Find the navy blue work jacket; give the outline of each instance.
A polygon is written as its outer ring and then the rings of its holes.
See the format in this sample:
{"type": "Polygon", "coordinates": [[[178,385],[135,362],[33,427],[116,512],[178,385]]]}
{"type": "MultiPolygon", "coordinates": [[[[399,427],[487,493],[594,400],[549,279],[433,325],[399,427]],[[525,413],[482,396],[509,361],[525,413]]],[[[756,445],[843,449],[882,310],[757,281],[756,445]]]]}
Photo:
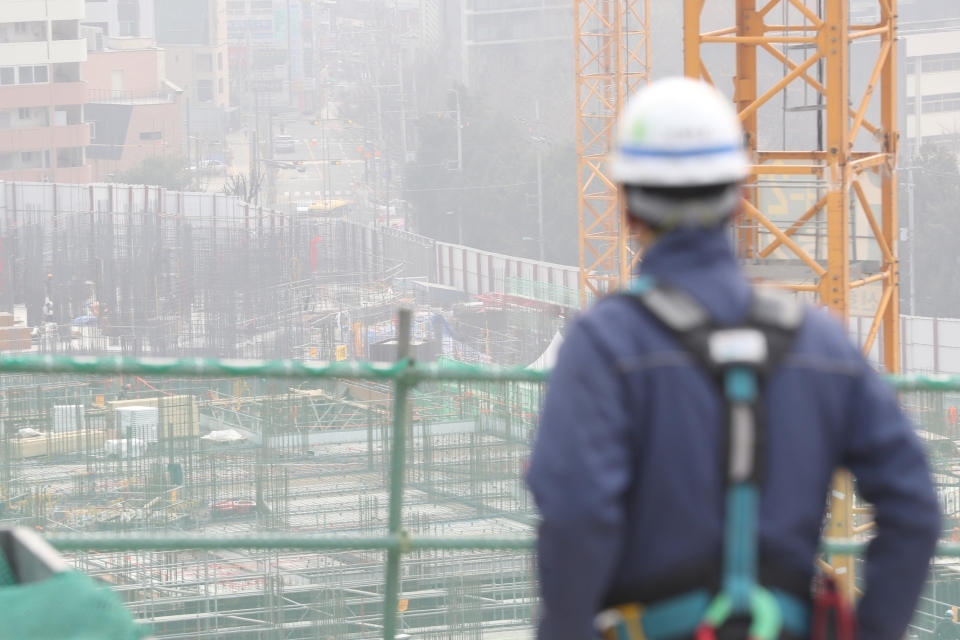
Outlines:
{"type": "MultiPolygon", "coordinates": [[[[540,640],[586,640],[594,636],[593,619],[612,592],[624,592],[697,561],[711,562],[721,556],[724,497],[721,464],[721,396],[705,374],[653,318],[624,296],[610,296],[579,318],[568,332],[550,383],[527,478],[542,517],[538,546],[544,614],[539,629],[540,640]]],[[[785,364],[771,376],[764,395],[767,436],[760,520],[761,552],[784,566],[811,577],[833,470],[842,466],[854,472],[860,494],[876,507],[877,533],[867,555],[865,592],[857,607],[862,640],[900,640],[910,619],[940,532],[938,504],[922,449],[893,394],[849,340],[842,326],[825,312],[811,309],[785,364]]],[[[641,272],[683,289],[700,301],[720,324],[737,323],[746,317],[751,294],[724,230],[674,230],[646,252],[641,272]]]]}

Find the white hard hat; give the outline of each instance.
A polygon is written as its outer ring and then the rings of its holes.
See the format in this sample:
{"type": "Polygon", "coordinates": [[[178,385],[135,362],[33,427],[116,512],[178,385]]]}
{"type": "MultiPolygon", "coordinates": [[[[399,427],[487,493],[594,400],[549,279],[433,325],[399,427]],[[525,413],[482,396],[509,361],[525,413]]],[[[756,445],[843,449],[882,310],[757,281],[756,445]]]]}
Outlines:
{"type": "Polygon", "coordinates": [[[743,130],[732,104],[709,84],[683,77],[674,77],[653,82],[630,100],[619,121],[618,148],[613,158],[612,174],[615,181],[628,185],[669,188],[739,183],[747,174],[748,161],[743,149],[743,130]]]}

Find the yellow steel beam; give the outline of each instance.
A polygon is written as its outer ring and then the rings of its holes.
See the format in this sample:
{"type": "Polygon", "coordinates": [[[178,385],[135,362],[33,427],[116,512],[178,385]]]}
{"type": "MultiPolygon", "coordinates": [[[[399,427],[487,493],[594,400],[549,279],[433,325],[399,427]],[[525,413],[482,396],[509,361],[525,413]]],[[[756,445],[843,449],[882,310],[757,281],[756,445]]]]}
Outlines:
{"type": "MultiPolygon", "coordinates": [[[[706,1],[716,3],[714,14],[727,5],[722,0],[684,0],[684,71],[687,76],[712,80],[700,50],[704,44],[730,43],[736,52],[733,99],[745,128],[745,145],[754,160],[737,229],[738,254],[744,258],[773,258],[778,249],[812,269],[818,282],[788,282],[785,288],[813,296],[845,321],[851,311],[851,290],[870,285],[883,287],[864,348],[867,353],[879,340],[881,359],[887,372],[899,372],[899,266],[895,251],[898,228],[896,204],[898,136],[896,121],[896,0],[878,0],[881,16],[877,24],[850,26],[847,0],[822,0],[822,16],[802,0],[764,0],[758,11],[757,0],[735,0],[734,26],[700,33],[700,18],[706,1]],[[806,83],[823,96],[824,149],[820,150],[760,150],[757,138],[759,108],[791,84],[806,83]],[[758,175],[812,176],[820,186],[816,204],[781,229],[762,208],[759,192],[769,184],[757,181],[758,175]],[[882,258],[879,272],[851,279],[851,195],[855,195],[882,258]],[[866,38],[879,38],[879,48],[865,92],[855,107],[850,104],[849,77],[849,42],[866,38]],[[812,254],[793,239],[799,230],[819,214],[825,221],[824,243],[812,254]],[[757,53],[760,48],[784,65],[788,71],[777,80],[758,84],[757,53]],[[869,169],[881,176],[879,211],[869,200],[857,177],[869,169]],[[791,59],[785,43],[816,43],[815,51],[799,62],[791,59]],[[876,148],[853,152],[853,147],[860,129],[870,132],[876,148]],[[880,97],[879,127],[865,118],[874,95],[880,97]],[[766,18],[780,5],[786,24],[766,23],[766,18]],[[810,76],[815,64],[825,73],[821,81],[810,76]]],[[[854,526],[853,483],[848,473],[837,474],[830,495],[829,536],[848,537],[868,529],[854,526]]],[[[849,599],[855,598],[852,558],[834,557],[830,570],[849,599]]]]}
{"type": "MultiPolygon", "coordinates": [[[[795,222],[787,229],[783,232],[786,237],[794,235],[807,222],[822,209],[826,202],[826,197],[824,196],[811,207],[795,222]]],[[[766,258],[783,243],[778,239],[776,239],[762,250],[759,255],[762,258],[766,258]]]]}
{"type": "Polygon", "coordinates": [[[622,209],[621,195],[607,175],[607,158],[615,143],[616,120],[627,97],[637,90],[649,77],[650,45],[648,34],[649,0],[574,0],[577,129],[576,138],[578,161],[578,206],[580,289],[581,306],[586,306],[589,294],[601,295],[626,280],[637,257],[631,249],[626,227],[620,217],[622,209]]]}
{"type": "MultiPolygon", "coordinates": [[[[885,60],[880,77],[880,131],[876,134],[879,138],[880,150],[887,160],[881,172],[881,234],[889,247],[894,247],[899,229],[897,206],[898,199],[897,188],[897,163],[899,135],[897,128],[897,60],[896,51],[897,29],[897,0],[880,0],[881,13],[887,29],[880,37],[882,43],[890,43],[891,49],[885,60]]],[[[882,352],[885,369],[892,374],[900,373],[900,353],[899,264],[896,255],[891,252],[889,256],[885,254],[883,268],[891,270],[891,277],[885,286],[893,290],[883,320],[882,352]]]]}

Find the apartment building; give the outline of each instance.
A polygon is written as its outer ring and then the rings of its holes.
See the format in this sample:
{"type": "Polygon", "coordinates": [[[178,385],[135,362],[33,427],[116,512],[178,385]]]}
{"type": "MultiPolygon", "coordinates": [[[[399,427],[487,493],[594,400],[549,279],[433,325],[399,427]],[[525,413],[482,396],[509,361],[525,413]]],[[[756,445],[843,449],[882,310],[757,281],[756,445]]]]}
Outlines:
{"type": "Polygon", "coordinates": [[[491,63],[497,66],[491,70],[494,75],[501,73],[503,60],[516,65],[557,56],[563,59],[569,57],[572,64],[573,28],[572,4],[557,0],[448,0],[451,15],[445,17],[452,42],[459,42],[459,51],[449,51],[457,60],[461,82],[473,86],[485,75],[486,67],[491,63]]]}
{"type": "Polygon", "coordinates": [[[4,0],[0,15],[0,180],[67,182],[81,183],[90,181],[91,174],[84,151],[90,140],[89,126],[84,122],[84,106],[88,101],[87,85],[82,79],[81,65],[86,58],[87,41],[80,36],[80,23],[84,16],[84,0],[4,0]]]}
{"type": "Polygon", "coordinates": [[[955,147],[960,154],[960,37],[955,30],[906,36],[907,46],[906,77],[906,131],[902,133],[904,150],[911,156],[922,143],[946,143],[955,147]],[[916,106],[918,94],[920,98],[919,116],[916,106]]]}
{"type": "Polygon", "coordinates": [[[101,28],[104,37],[133,37],[154,38],[154,0],[86,0],[86,13],[81,25],[101,28]]]}
{"type": "Polygon", "coordinates": [[[195,105],[230,106],[227,28],[225,0],[164,0],[156,5],[156,44],[165,50],[167,75],[172,82],[184,90],[186,95],[195,105]]]}
{"type": "Polygon", "coordinates": [[[186,121],[188,107],[191,130],[204,135],[221,136],[225,120],[225,111],[230,105],[229,56],[227,30],[226,0],[164,0],[155,3],[155,44],[164,50],[166,77],[175,85],[183,90],[184,116],[186,121]]]}
{"type": "Polygon", "coordinates": [[[901,149],[908,158],[924,143],[948,144],[960,156],[960,4],[954,0],[928,0],[924,2],[909,2],[900,9],[900,35],[906,42],[906,52],[904,84],[906,125],[901,133],[901,149]],[[917,110],[918,95],[920,106],[917,110]]]}
{"type": "Polygon", "coordinates": [[[92,123],[94,132],[87,153],[94,181],[107,181],[117,172],[129,169],[150,156],[181,154],[183,142],[181,100],[182,90],[167,79],[165,73],[165,51],[152,45],[152,40],[145,38],[123,37],[106,39],[106,48],[88,51],[88,59],[84,66],[84,73],[89,89],[89,103],[86,108],[86,120],[92,123]]]}

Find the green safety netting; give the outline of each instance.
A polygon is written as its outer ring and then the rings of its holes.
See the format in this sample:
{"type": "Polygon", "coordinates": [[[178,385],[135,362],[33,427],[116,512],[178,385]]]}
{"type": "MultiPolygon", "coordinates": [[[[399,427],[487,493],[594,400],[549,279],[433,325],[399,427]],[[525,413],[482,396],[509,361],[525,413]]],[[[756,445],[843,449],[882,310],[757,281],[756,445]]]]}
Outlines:
{"type": "Polygon", "coordinates": [[[137,624],[118,596],[107,586],[78,571],[68,571],[56,574],[44,580],[19,585],[8,563],[0,553],[0,638],[46,640],[138,640],[150,634],[148,629],[137,624]]]}

